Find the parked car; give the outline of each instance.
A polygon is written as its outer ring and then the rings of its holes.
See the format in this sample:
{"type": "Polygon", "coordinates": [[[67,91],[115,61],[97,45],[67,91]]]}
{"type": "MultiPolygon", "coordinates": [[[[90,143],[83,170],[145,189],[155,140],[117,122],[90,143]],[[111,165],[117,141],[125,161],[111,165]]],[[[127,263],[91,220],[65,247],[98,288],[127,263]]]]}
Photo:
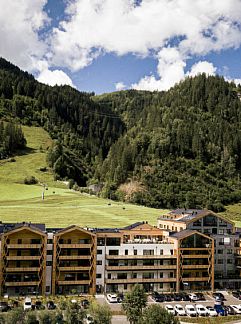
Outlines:
{"type": "Polygon", "coordinates": [[[0,312],[6,312],[12,308],[8,305],[8,303],[3,301],[1,302],[0,303],[0,312]]]}
{"type": "Polygon", "coordinates": [[[180,293],[181,299],[183,301],[189,301],[190,299],[189,300],[189,295],[186,293],[180,293]]]}
{"type": "Polygon", "coordinates": [[[218,315],[215,309],[213,308],[215,307],[210,306],[206,306],[206,310],[208,315],[211,317],[216,317],[218,315]]]}
{"type": "Polygon", "coordinates": [[[230,307],[232,307],[233,311],[234,309],[235,314],[240,315],[241,313],[241,305],[230,305],[230,307]]]}
{"type": "Polygon", "coordinates": [[[185,310],[184,310],[183,306],[179,305],[181,304],[177,304],[174,306],[175,314],[178,316],[185,316],[186,314],[185,310]]]}
{"type": "Polygon", "coordinates": [[[124,294],[122,293],[118,293],[117,296],[117,301],[118,303],[122,303],[124,299],[124,294]]]}
{"type": "Polygon", "coordinates": [[[57,307],[56,306],[53,301],[48,301],[47,304],[47,309],[49,310],[53,310],[57,307]]]}
{"type": "Polygon", "coordinates": [[[218,292],[214,292],[213,295],[214,299],[219,300],[220,300],[224,301],[225,299],[224,295],[222,293],[218,292]]]}
{"type": "Polygon", "coordinates": [[[236,313],[233,307],[231,306],[223,306],[224,310],[226,311],[228,315],[235,315],[236,313]]]}
{"type": "Polygon", "coordinates": [[[90,303],[89,304],[89,300],[85,299],[81,300],[81,306],[85,309],[87,309],[88,308],[90,303]]]}
{"type": "Polygon", "coordinates": [[[241,291],[237,290],[238,291],[232,291],[232,294],[235,298],[240,299],[241,299],[241,291]]]}
{"type": "Polygon", "coordinates": [[[192,293],[191,293],[187,296],[189,296],[189,300],[192,301],[198,301],[198,298],[196,294],[192,293]]]}
{"type": "Polygon", "coordinates": [[[32,302],[30,297],[26,297],[24,303],[24,311],[31,310],[32,308],[32,302]]]}
{"type": "Polygon", "coordinates": [[[168,313],[175,315],[175,311],[173,306],[169,304],[167,304],[166,306],[165,304],[165,309],[166,309],[168,313]]]}
{"type": "Polygon", "coordinates": [[[164,297],[164,296],[159,294],[158,292],[154,291],[152,294],[152,299],[157,302],[163,302],[165,298],[164,297]]]}
{"type": "Polygon", "coordinates": [[[172,296],[169,294],[165,294],[164,296],[164,300],[165,302],[169,302],[172,301],[172,296]]]}
{"type": "Polygon", "coordinates": [[[117,303],[118,302],[117,299],[117,295],[115,294],[107,294],[107,300],[111,303],[117,303]]]}
{"type": "Polygon", "coordinates": [[[40,300],[36,300],[35,305],[35,309],[37,310],[41,310],[45,309],[45,308],[41,301],[40,300]]]}
{"type": "Polygon", "coordinates": [[[205,301],[206,299],[203,293],[199,292],[195,293],[199,301],[200,300],[205,301]]]}
{"type": "Polygon", "coordinates": [[[173,300],[176,301],[181,301],[182,299],[181,295],[178,293],[174,293],[173,296],[173,300]]]}
{"type": "Polygon", "coordinates": [[[203,305],[199,304],[197,304],[196,307],[197,314],[200,316],[207,316],[208,314],[207,310],[203,305]]]}
{"type": "Polygon", "coordinates": [[[185,308],[186,314],[191,317],[196,317],[197,315],[196,308],[195,310],[194,306],[189,304],[190,305],[186,305],[185,308]]]}
{"type": "Polygon", "coordinates": [[[222,305],[214,305],[214,309],[216,310],[217,314],[222,316],[226,316],[227,314],[226,310],[224,309],[222,305]]]}

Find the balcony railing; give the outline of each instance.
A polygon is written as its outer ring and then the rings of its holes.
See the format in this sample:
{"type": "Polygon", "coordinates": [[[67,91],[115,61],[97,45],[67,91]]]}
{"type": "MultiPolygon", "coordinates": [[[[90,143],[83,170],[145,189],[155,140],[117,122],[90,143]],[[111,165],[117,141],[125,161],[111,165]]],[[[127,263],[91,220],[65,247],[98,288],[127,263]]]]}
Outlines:
{"type": "Polygon", "coordinates": [[[7,247],[10,249],[26,249],[24,248],[33,249],[38,249],[42,247],[42,244],[36,244],[26,243],[24,244],[7,244],[7,247]]]}
{"type": "Polygon", "coordinates": [[[40,268],[41,267],[7,267],[6,270],[6,272],[38,272],[40,268]]]}
{"type": "Polygon", "coordinates": [[[178,267],[175,265],[150,265],[146,266],[140,265],[141,266],[136,265],[134,266],[106,266],[106,270],[111,271],[125,271],[142,270],[162,270],[171,269],[175,269],[178,267]]]}
{"type": "Polygon", "coordinates": [[[119,284],[117,283],[121,284],[130,283],[128,284],[137,283],[153,283],[170,282],[176,282],[176,278],[137,278],[121,279],[114,278],[110,279],[106,279],[106,283],[109,284],[115,284],[113,283],[119,284]]]}
{"type": "Polygon", "coordinates": [[[24,282],[7,282],[9,281],[5,282],[5,286],[37,286],[39,285],[39,281],[30,281],[26,282],[28,281],[24,282]]]}
{"type": "Polygon", "coordinates": [[[209,267],[211,265],[182,265],[182,268],[185,269],[204,269],[209,267]]]}
{"type": "Polygon", "coordinates": [[[90,260],[92,256],[90,255],[69,255],[71,256],[65,255],[61,255],[57,258],[59,258],[59,260],[76,260],[83,259],[90,260]]]}
{"type": "Polygon", "coordinates": [[[40,256],[7,256],[7,258],[6,256],[7,260],[38,260],[42,257],[40,256]]]}
{"type": "Polygon", "coordinates": [[[87,271],[91,269],[91,266],[65,266],[67,267],[62,266],[58,268],[61,271],[87,271]]]}
{"type": "Polygon", "coordinates": [[[63,280],[59,280],[57,281],[58,285],[90,285],[91,283],[91,281],[89,280],[77,280],[67,281],[63,280]]]}
{"type": "Polygon", "coordinates": [[[185,282],[193,282],[198,281],[196,282],[203,281],[208,281],[211,279],[208,277],[188,277],[186,278],[182,278],[182,281],[185,282]]]}
{"type": "Polygon", "coordinates": [[[187,258],[191,259],[198,258],[209,258],[209,254],[194,254],[196,255],[191,254],[189,255],[182,255],[182,258],[188,259],[187,258]]]}
{"type": "Polygon", "coordinates": [[[89,250],[92,246],[92,244],[88,244],[78,243],[80,244],[74,243],[71,243],[67,244],[58,244],[60,248],[65,248],[69,249],[68,248],[72,249],[77,248],[89,248],[89,250]]]}

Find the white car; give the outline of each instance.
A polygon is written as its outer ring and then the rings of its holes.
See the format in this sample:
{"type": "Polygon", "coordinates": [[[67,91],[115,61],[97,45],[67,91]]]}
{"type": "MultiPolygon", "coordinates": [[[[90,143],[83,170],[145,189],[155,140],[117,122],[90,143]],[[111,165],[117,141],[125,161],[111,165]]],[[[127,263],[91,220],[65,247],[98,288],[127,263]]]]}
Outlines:
{"type": "Polygon", "coordinates": [[[199,304],[197,304],[196,307],[197,314],[200,316],[206,316],[208,315],[207,310],[203,305],[199,304]]]}
{"type": "Polygon", "coordinates": [[[218,316],[218,315],[215,309],[211,306],[206,306],[206,309],[207,313],[210,317],[214,317],[218,316]]]}
{"type": "Polygon", "coordinates": [[[174,307],[174,308],[176,315],[181,316],[185,316],[186,314],[186,313],[184,309],[180,304],[176,304],[174,307]]]}
{"type": "Polygon", "coordinates": [[[110,303],[117,303],[118,302],[117,297],[117,295],[115,294],[107,294],[107,298],[110,303]]]}
{"type": "Polygon", "coordinates": [[[198,301],[198,297],[196,294],[192,293],[191,293],[187,296],[189,296],[190,301],[198,301]]]}
{"type": "Polygon", "coordinates": [[[168,304],[164,306],[166,307],[165,308],[169,314],[171,314],[175,315],[175,311],[173,306],[169,304],[168,304]]]}
{"type": "Polygon", "coordinates": [[[236,314],[241,314],[241,305],[230,305],[233,309],[236,314]]]}
{"type": "Polygon", "coordinates": [[[193,317],[197,316],[197,314],[196,310],[193,305],[186,305],[185,308],[186,313],[188,316],[193,317]]]}
{"type": "Polygon", "coordinates": [[[27,310],[31,310],[32,308],[32,303],[31,298],[27,297],[26,296],[24,303],[24,311],[27,310]]]}

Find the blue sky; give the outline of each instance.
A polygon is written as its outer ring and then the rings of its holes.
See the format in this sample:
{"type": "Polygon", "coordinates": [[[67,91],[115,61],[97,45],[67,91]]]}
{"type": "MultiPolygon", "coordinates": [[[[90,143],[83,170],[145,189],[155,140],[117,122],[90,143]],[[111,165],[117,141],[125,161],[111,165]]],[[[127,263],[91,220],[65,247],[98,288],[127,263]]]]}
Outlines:
{"type": "Polygon", "coordinates": [[[0,14],[0,55],[33,74],[41,82],[52,85],[57,84],[69,84],[82,91],[94,91],[96,94],[131,88],[149,90],[166,90],[189,75],[193,76],[203,72],[210,75],[219,74],[224,76],[228,80],[233,80],[239,84],[241,77],[241,0],[140,0],[40,0],[36,1],[26,0],[21,3],[17,0],[12,0],[6,4],[4,0],[0,1],[6,10],[0,14]],[[19,13],[13,17],[12,12],[19,13]]]}

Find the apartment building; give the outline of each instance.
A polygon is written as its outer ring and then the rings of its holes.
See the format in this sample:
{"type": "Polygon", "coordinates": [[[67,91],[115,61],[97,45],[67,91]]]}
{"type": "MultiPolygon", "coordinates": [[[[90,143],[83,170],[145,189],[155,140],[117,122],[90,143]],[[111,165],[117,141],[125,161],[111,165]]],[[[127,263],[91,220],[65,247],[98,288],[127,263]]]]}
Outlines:
{"type": "Polygon", "coordinates": [[[213,239],[214,241],[214,271],[215,275],[214,279],[216,288],[241,288],[241,282],[240,269],[241,264],[240,245],[240,229],[236,228],[234,223],[209,210],[185,209],[177,209],[163,216],[158,219],[158,227],[164,230],[168,230],[172,232],[181,233],[185,230],[195,230],[213,239]]]}
{"type": "Polygon", "coordinates": [[[186,289],[193,290],[214,290],[214,239],[209,236],[194,229],[184,229],[176,232],[169,229],[162,229],[151,225],[146,222],[139,222],[123,228],[101,228],[84,229],[74,225],[63,229],[45,229],[44,224],[0,224],[1,241],[0,270],[0,277],[1,293],[16,294],[36,293],[41,294],[90,294],[116,291],[127,292],[137,283],[142,285],[146,291],[178,291],[186,289]]]}

